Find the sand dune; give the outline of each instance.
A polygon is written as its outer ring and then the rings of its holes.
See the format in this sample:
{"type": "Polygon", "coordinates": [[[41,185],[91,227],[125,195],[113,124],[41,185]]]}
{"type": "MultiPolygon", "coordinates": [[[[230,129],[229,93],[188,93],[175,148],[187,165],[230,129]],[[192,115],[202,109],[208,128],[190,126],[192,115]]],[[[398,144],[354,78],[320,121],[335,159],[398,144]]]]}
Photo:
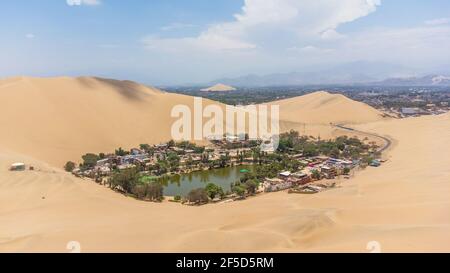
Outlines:
{"type": "MultiPolygon", "coordinates": [[[[90,152],[110,152],[119,147],[130,149],[142,143],[157,144],[171,139],[171,128],[176,119],[170,116],[172,108],[177,105],[186,105],[193,109],[194,97],[168,93],[132,82],[87,77],[73,78],[64,77],[58,78],[40,78],[18,77],[0,81],[0,101],[6,102],[0,110],[0,128],[4,131],[0,135],[0,147],[31,156],[58,167],[70,160],[77,162],[83,154],[90,152]]],[[[338,95],[331,95],[325,92],[318,92],[311,95],[273,103],[280,104],[281,131],[296,129],[305,134],[329,138],[341,133],[329,126],[329,122],[358,122],[380,120],[379,113],[372,108],[338,95]],[[303,123],[315,123],[305,127],[303,123]]],[[[205,99],[203,102],[204,106],[215,104],[225,110],[225,105],[205,99]]]]}
{"type": "Polygon", "coordinates": [[[5,102],[0,110],[0,246],[0,252],[67,252],[66,246],[69,241],[79,241],[84,252],[115,251],[159,252],[186,251],[190,252],[249,251],[263,252],[336,251],[367,252],[367,243],[377,240],[383,251],[435,251],[450,252],[450,246],[450,183],[450,114],[400,120],[382,118],[376,110],[341,97],[322,92],[281,102],[282,129],[303,128],[300,124],[308,122],[308,133],[314,131],[338,134],[328,123],[346,122],[359,129],[388,136],[394,140],[394,145],[387,155],[390,160],[384,166],[363,171],[338,189],[311,196],[292,195],[282,192],[265,195],[242,202],[193,208],[170,203],[157,204],[141,202],[122,196],[94,183],[76,178],[55,167],[70,159],[77,160],[82,153],[108,151],[119,146],[133,146],[142,142],[159,142],[170,136],[170,111],[172,104],[193,104],[193,98],[168,93],[131,83],[92,78],[67,78],[49,79],[16,78],[0,81],[0,101],[5,102]],[[37,170],[18,173],[7,172],[8,165],[18,161],[33,165],[37,170]]]}
{"type": "Polygon", "coordinates": [[[381,122],[359,126],[365,130],[372,130],[395,139],[396,145],[389,152],[390,161],[382,167],[370,169],[360,173],[341,188],[313,196],[289,195],[283,192],[270,194],[242,202],[193,208],[169,203],[157,204],[145,203],[121,196],[93,183],[78,179],[38,162],[32,161],[40,171],[20,173],[10,173],[5,170],[9,163],[24,159],[19,155],[0,152],[0,251],[48,251],[67,252],[66,245],[68,241],[80,241],[83,251],[91,252],[102,251],[112,252],[119,251],[157,252],[184,251],[192,252],[205,251],[262,251],[296,252],[301,251],[336,251],[369,252],[366,248],[369,242],[377,241],[384,252],[401,251],[413,252],[428,251],[450,252],[450,202],[448,198],[450,191],[450,149],[447,143],[450,138],[450,115],[381,122]]]}
{"type": "Polygon", "coordinates": [[[341,123],[346,124],[364,123],[378,121],[382,119],[383,114],[375,109],[363,103],[357,102],[339,94],[331,94],[327,92],[316,92],[308,95],[277,101],[269,103],[268,105],[280,105],[280,120],[289,121],[297,123],[318,124],[341,123]]]}
{"type": "Polygon", "coordinates": [[[220,83],[211,87],[203,89],[200,91],[207,92],[221,92],[234,91],[237,89],[233,87],[228,85],[220,84],[220,83]]]}
{"type": "MultiPolygon", "coordinates": [[[[11,150],[32,156],[50,163],[56,166],[60,166],[69,160],[78,161],[80,156],[88,152],[109,152],[118,147],[131,148],[143,143],[158,143],[171,140],[171,126],[176,119],[171,118],[171,111],[174,105],[187,105],[193,109],[193,97],[167,93],[153,88],[146,87],[132,82],[83,77],[79,78],[51,78],[47,79],[22,77],[0,81],[0,101],[5,102],[0,111],[0,127],[3,131],[0,135],[0,145],[11,150]]],[[[204,99],[204,105],[216,104],[224,106],[204,99]]]]}

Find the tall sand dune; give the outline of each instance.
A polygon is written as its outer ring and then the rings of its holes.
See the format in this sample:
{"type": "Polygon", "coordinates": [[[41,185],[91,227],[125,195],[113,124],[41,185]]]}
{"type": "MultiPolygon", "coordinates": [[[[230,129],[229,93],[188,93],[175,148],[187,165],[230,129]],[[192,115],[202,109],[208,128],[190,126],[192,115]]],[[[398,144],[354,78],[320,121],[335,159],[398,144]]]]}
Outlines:
{"type": "Polygon", "coordinates": [[[267,252],[330,251],[369,252],[370,246],[379,246],[382,252],[404,251],[409,252],[450,252],[450,183],[450,114],[446,115],[374,122],[370,124],[358,125],[358,129],[374,132],[394,138],[394,146],[388,151],[389,161],[380,168],[371,168],[357,174],[353,180],[343,182],[342,187],[315,195],[290,195],[284,192],[268,194],[242,202],[198,207],[190,207],[169,203],[156,204],[142,202],[122,196],[92,182],[79,179],[27,156],[0,150],[0,252],[69,252],[66,248],[68,241],[79,241],[83,252],[107,251],[160,252],[184,251],[193,252],[246,251],[267,252]],[[37,167],[36,171],[17,173],[7,172],[7,167],[15,161],[25,161],[37,167]]]}
{"type": "Polygon", "coordinates": [[[338,124],[352,124],[373,122],[383,119],[383,114],[377,110],[363,103],[357,102],[339,94],[332,94],[322,91],[298,97],[271,102],[267,105],[280,105],[280,119],[284,121],[288,121],[296,123],[317,124],[322,124],[327,125],[331,123],[338,124]]]}
{"type": "MultiPolygon", "coordinates": [[[[0,135],[0,147],[31,156],[58,167],[70,160],[77,162],[83,154],[90,152],[111,152],[118,147],[131,148],[143,143],[157,144],[171,139],[171,128],[176,119],[171,117],[172,108],[177,105],[186,105],[193,111],[194,97],[168,93],[132,82],[89,77],[71,78],[66,77],[54,78],[41,78],[17,77],[0,81],[0,100],[3,104],[0,110],[0,127],[3,131],[0,135]]],[[[348,99],[339,95],[332,95],[325,92],[319,92],[305,96],[272,103],[280,105],[281,131],[296,129],[305,134],[327,138],[341,134],[329,125],[330,122],[341,123],[356,123],[380,120],[380,113],[368,106],[348,99]],[[303,123],[315,123],[305,127],[303,123]]],[[[225,105],[204,99],[203,106],[216,105],[225,110],[225,105]]]]}
{"type": "MultiPolygon", "coordinates": [[[[19,77],[0,81],[0,100],[3,104],[0,110],[0,127],[3,131],[0,135],[0,146],[38,158],[51,163],[55,166],[60,166],[68,160],[79,160],[80,156],[88,152],[110,152],[119,147],[131,148],[143,143],[158,143],[171,140],[171,127],[176,118],[171,118],[171,109],[177,105],[186,105],[193,109],[194,97],[168,93],[132,82],[85,77],[75,78],[37,78],[19,77]]],[[[204,100],[205,105],[215,104],[223,106],[208,100],[204,100]]]]}

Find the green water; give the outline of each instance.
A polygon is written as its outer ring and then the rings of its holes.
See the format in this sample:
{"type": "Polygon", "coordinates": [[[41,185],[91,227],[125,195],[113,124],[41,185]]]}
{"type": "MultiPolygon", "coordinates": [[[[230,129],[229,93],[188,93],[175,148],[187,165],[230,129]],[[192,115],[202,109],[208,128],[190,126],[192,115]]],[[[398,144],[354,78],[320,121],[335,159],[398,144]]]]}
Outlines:
{"type": "Polygon", "coordinates": [[[231,190],[231,184],[239,180],[244,174],[240,171],[244,169],[253,170],[253,167],[248,165],[241,165],[243,166],[228,167],[226,168],[195,172],[190,174],[182,175],[177,175],[171,178],[162,179],[161,183],[163,184],[164,188],[164,195],[169,196],[174,196],[178,195],[182,196],[186,196],[191,190],[199,188],[203,188],[209,183],[213,183],[223,188],[225,192],[231,190]]]}

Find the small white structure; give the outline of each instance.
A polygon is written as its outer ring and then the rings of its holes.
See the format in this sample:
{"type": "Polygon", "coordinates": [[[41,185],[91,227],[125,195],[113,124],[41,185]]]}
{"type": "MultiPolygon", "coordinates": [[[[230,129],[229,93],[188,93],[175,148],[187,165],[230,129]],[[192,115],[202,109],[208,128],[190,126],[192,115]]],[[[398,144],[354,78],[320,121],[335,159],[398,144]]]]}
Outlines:
{"type": "Polygon", "coordinates": [[[23,163],[15,163],[11,165],[10,170],[13,171],[25,171],[26,169],[26,165],[23,163]]]}
{"type": "Polygon", "coordinates": [[[283,171],[285,172],[281,172],[279,175],[284,178],[289,178],[290,177],[292,173],[288,171],[283,171]]]}

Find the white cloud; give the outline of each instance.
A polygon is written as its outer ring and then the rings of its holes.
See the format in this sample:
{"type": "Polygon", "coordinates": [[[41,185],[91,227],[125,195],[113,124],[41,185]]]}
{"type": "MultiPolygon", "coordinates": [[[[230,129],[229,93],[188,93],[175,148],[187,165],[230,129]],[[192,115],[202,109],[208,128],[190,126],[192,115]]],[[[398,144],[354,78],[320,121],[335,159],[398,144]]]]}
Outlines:
{"type": "Polygon", "coordinates": [[[437,18],[439,19],[434,19],[426,21],[425,22],[426,25],[433,25],[431,26],[448,24],[450,23],[450,18],[437,18]]]}
{"type": "Polygon", "coordinates": [[[169,68],[177,67],[189,76],[201,78],[208,74],[212,78],[223,75],[268,74],[275,72],[289,72],[358,61],[377,62],[399,65],[423,71],[450,63],[450,25],[445,18],[431,20],[417,27],[392,27],[386,28],[364,27],[342,33],[338,30],[340,25],[354,21],[376,11],[381,2],[375,0],[246,0],[241,12],[235,15],[233,21],[211,25],[197,36],[177,38],[166,38],[158,36],[149,36],[142,41],[149,50],[149,55],[153,59],[157,57],[164,61],[169,68]]]}
{"type": "Polygon", "coordinates": [[[268,46],[273,47],[286,46],[284,43],[288,37],[290,42],[304,43],[316,39],[334,39],[343,37],[336,30],[339,25],[350,22],[374,12],[381,0],[341,0],[337,1],[323,0],[246,0],[241,12],[235,15],[235,20],[228,22],[212,25],[196,37],[188,37],[177,39],[170,39],[158,38],[162,41],[156,41],[156,38],[144,39],[151,49],[159,43],[163,44],[174,43],[171,47],[184,48],[190,48],[196,46],[203,50],[244,50],[255,49],[268,46]]]}
{"type": "Polygon", "coordinates": [[[31,33],[29,33],[25,35],[25,38],[30,39],[34,39],[35,37],[35,35],[31,33]]]}
{"type": "Polygon", "coordinates": [[[90,6],[102,4],[100,0],[66,0],[67,5],[71,6],[75,6],[88,5],[90,6]]]}

